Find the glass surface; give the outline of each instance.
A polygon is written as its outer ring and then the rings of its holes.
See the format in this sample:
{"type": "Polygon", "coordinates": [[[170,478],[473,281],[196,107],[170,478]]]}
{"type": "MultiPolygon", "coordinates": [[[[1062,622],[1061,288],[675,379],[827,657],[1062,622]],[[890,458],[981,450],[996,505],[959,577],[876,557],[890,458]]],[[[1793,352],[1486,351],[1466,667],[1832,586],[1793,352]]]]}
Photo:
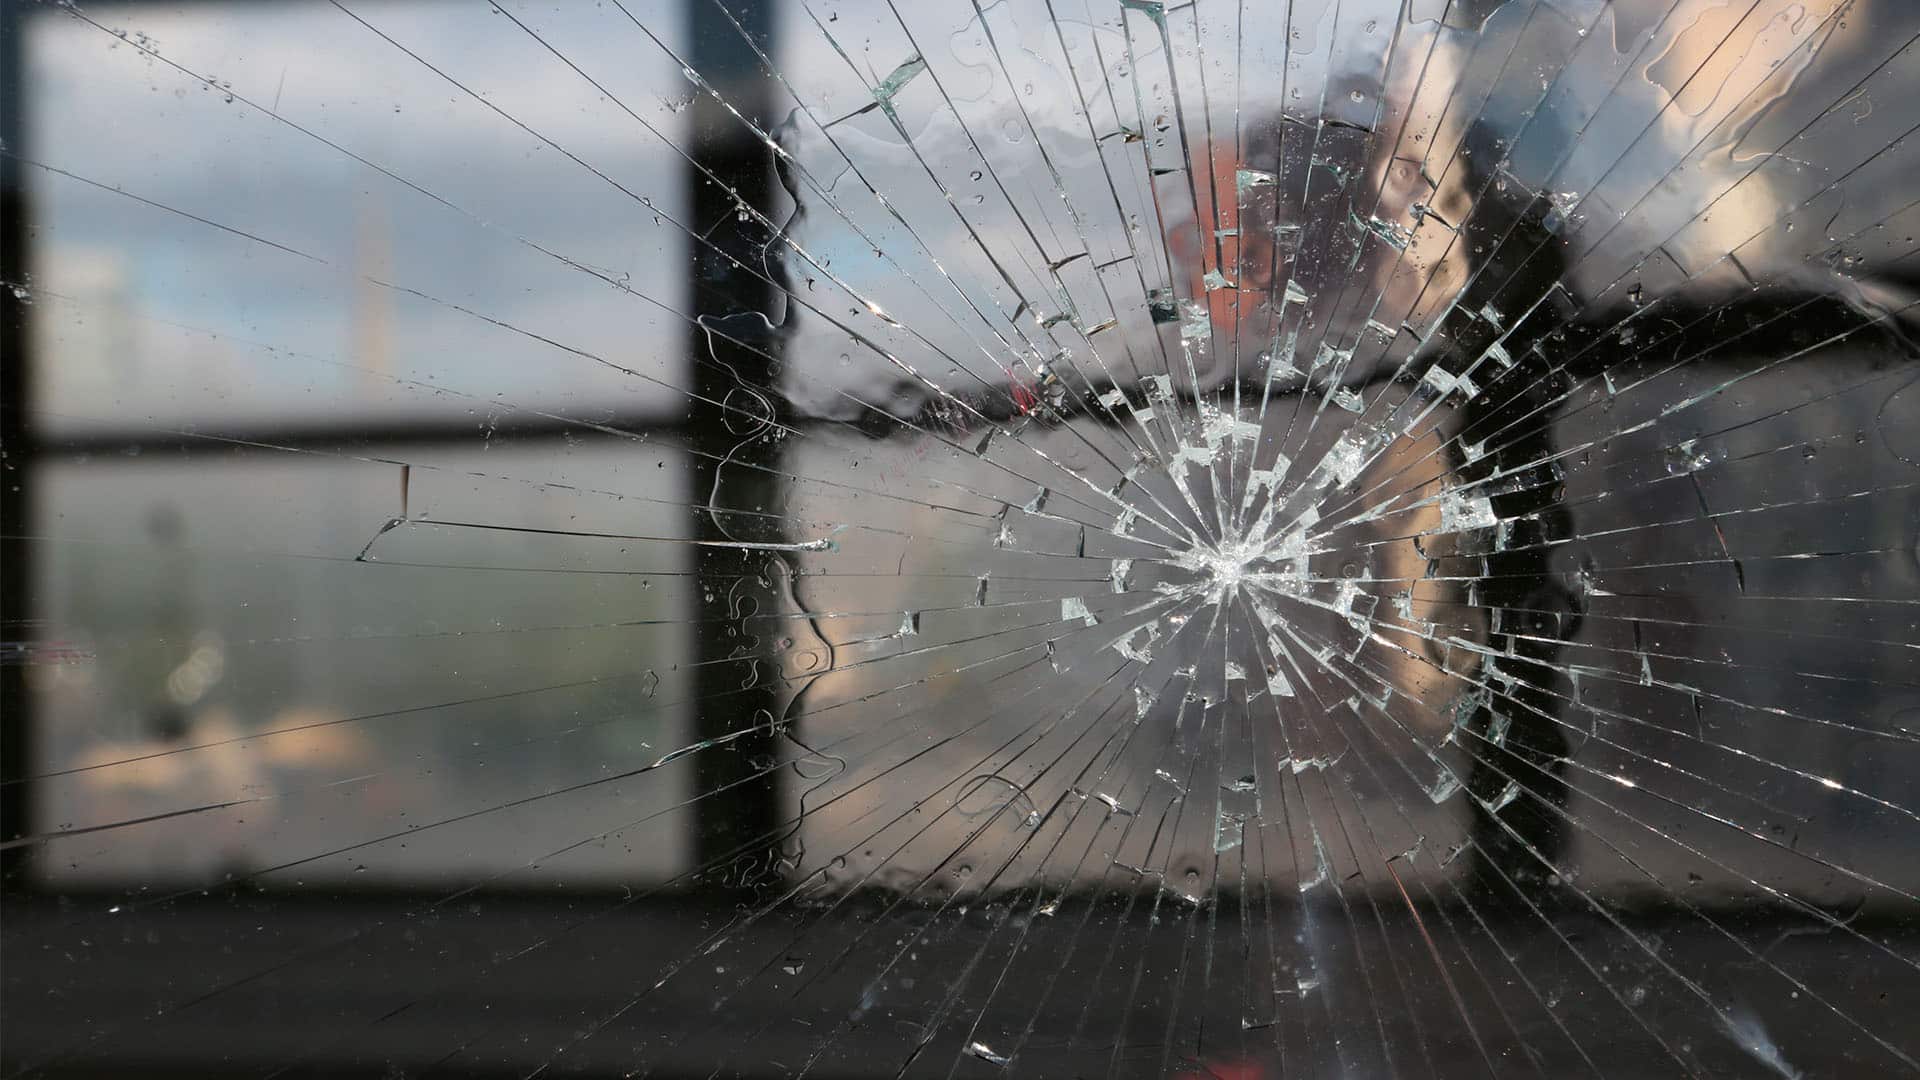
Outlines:
{"type": "Polygon", "coordinates": [[[1615,1077],[1920,1075],[1920,345],[1913,95],[1920,92],[1920,7],[1902,0],[1100,0],[476,3],[447,0],[0,3],[3,397],[0,1073],[10,1076],[1615,1077]]]}

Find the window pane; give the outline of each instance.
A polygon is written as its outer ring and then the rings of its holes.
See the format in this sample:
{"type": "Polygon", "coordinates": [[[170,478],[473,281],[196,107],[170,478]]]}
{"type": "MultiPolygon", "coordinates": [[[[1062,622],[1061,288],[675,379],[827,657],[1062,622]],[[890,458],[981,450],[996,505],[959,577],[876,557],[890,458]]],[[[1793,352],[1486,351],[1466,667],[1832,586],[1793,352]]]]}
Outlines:
{"type": "Polygon", "coordinates": [[[44,498],[37,515],[57,538],[38,565],[41,631],[70,661],[38,668],[34,715],[40,723],[36,817],[76,831],[159,814],[174,818],[62,840],[41,865],[51,885],[176,888],[242,877],[261,887],[330,883],[443,884],[512,877],[529,860],[598,831],[651,817],[646,841],[593,842],[545,867],[575,883],[664,880],[684,868],[686,769],[616,780],[608,763],[660,755],[686,742],[687,618],[696,609],[678,517],[657,512],[685,499],[677,452],[601,439],[591,448],[406,449],[407,465],[336,455],[209,455],[46,464],[34,479],[44,498]],[[611,533],[665,520],[652,539],[561,538],[510,531],[564,521],[578,531],[611,533]],[[417,838],[374,841],[429,825],[417,838]]]}
{"type": "Polygon", "coordinates": [[[664,45],[615,36],[607,14],[527,13],[528,27],[602,82],[606,92],[573,93],[580,76],[508,20],[425,1],[380,5],[377,26],[419,59],[327,3],[90,6],[85,17],[31,18],[26,41],[35,346],[50,357],[35,383],[45,430],[81,432],[190,425],[203,432],[257,431],[264,420],[305,424],[351,416],[365,425],[431,417],[470,422],[476,432],[496,414],[535,408],[595,420],[670,412],[683,397],[678,360],[685,237],[655,220],[683,216],[684,195],[672,142],[685,139],[686,80],[662,50],[679,38],[677,11],[637,9],[664,45]]]}

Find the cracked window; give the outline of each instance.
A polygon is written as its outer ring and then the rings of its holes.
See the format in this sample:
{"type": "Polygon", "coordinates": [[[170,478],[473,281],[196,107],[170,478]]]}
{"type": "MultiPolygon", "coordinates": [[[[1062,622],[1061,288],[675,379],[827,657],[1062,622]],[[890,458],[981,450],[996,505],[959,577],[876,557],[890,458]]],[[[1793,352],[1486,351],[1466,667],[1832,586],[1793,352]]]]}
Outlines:
{"type": "Polygon", "coordinates": [[[1833,1076],[1920,1073],[1909,1001],[1920,988],[1920,615],[1920,283],[1910,95],[1920,89],[1920,9],[1899,0],[1092,0],[503,3],[415,0],[0,1],[1,331],[3,1068],[8,1076],[1833,1076]]]}

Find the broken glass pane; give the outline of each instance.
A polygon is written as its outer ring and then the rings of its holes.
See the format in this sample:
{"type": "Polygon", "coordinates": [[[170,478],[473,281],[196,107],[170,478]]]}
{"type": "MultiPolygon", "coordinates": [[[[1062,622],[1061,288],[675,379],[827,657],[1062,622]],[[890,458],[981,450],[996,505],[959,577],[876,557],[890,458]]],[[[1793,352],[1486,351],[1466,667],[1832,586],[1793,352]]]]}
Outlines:
{"type": "Polygon", "coordinates": [[[1909,95],[1920,89],[1920,8],[1894,0],[1090,0],[513,3],[0,3],[4,322],[4,1069],[10,1075],[1820,1076],[1920,1073],[1908,1002],[1920,985],[1920,615],[1920,382],[1909,95]]]}

